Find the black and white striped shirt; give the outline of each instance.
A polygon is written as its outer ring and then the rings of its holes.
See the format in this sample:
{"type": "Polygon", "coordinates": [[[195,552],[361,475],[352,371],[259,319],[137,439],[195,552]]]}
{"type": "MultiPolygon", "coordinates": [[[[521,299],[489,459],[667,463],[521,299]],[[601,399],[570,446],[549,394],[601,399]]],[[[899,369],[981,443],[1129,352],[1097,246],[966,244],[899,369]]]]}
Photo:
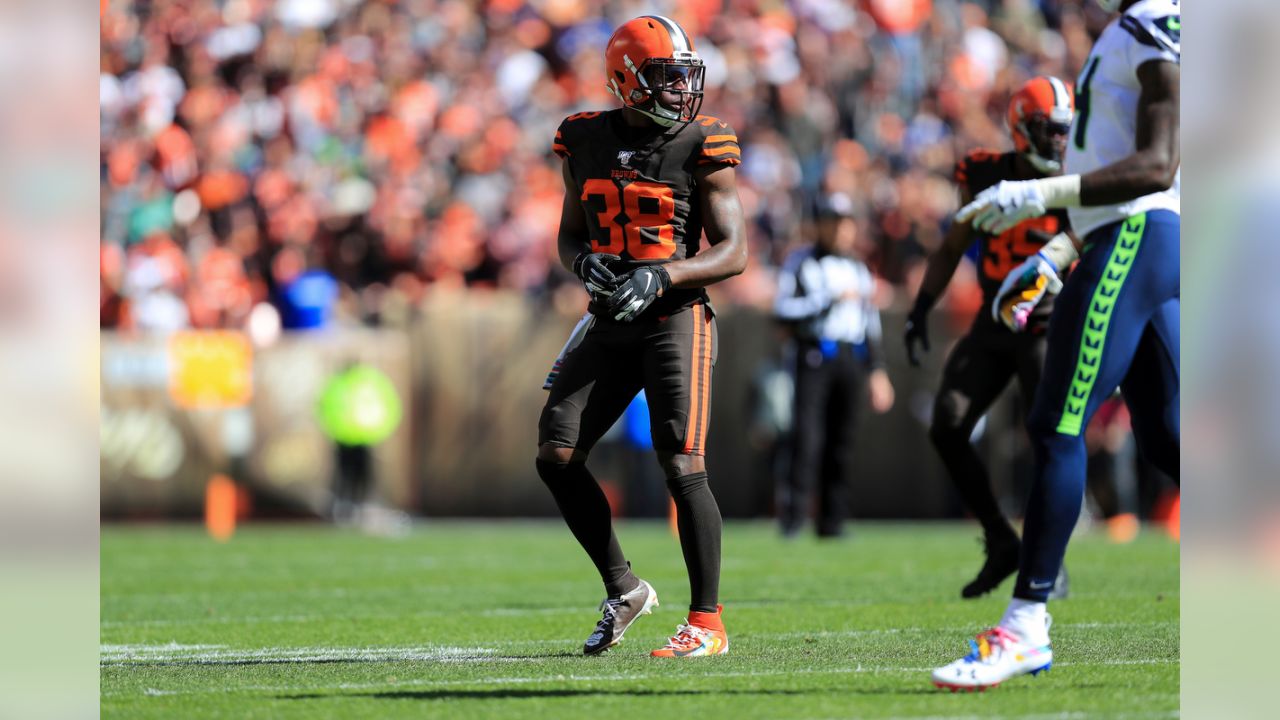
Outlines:
{"type": "Polygon", "coordinates": [[[806,248],[790,254],[780,271],[778,292],[775,299],[775,313],[780,319],[797,323],[801,338],[820,341],[825,340],[878,347],[881,335],[880,313],[874,302],[876,284],[873,276],[865,264],[855,259],[836,255],[818,256],[814,248],[806,248]],[[840,300],[841,295],[850,290],[857,296],[852,299],[840,300]]]}

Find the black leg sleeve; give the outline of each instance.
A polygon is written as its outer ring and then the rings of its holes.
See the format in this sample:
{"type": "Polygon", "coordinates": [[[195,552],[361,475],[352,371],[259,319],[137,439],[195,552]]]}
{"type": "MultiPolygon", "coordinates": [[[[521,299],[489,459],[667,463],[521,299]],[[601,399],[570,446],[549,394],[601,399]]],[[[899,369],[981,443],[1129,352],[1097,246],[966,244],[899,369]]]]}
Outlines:
{"type": "Polygon", "coordinates": [[[721,555],[722,518],[715,499],[709,487],[705,471],[668,479],[668,485],[676,506],[679,537],[690,581],[691,596],[690,611],[715,613],[717,610],[721,555]]]}
{"type": "Polygon", "coordinates": [[[566,523],[575,537],[590,557],[599,572],[609,597],[617,597],[635,588],[639,582],[632,573],[612,529],[611,510],[606,497],[584,463],[556,463],[538,459],[536,465],[539,475],[551,491],[566,523]]]}
{"type": "Polygon", "coordinates": [[[1007,385],[1015,370],[1012,355],[994,349],[992,340],[971,333],[959,342],[948,359],[934,407],[930,437],[966,507],[982,525],[987,538],[1003,540],[1017,537],[999,506],[987,470],[970,441],[970,435],[979,420],[1007,385]]]}

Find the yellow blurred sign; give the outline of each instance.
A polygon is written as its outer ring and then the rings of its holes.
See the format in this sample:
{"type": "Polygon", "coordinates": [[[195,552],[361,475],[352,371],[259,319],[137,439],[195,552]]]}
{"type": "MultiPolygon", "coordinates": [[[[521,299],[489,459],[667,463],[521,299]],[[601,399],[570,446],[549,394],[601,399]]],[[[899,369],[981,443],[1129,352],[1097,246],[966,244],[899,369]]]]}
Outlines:
{"type": "Polygon", "coordinates": [[[252,397],[252,351],[249,341],[243,333],[231,331],[191,331],[176,333],[169,341],[170,374],[169,389],[170,397],[177,406],[184,408],[221,408],[240,407],[246,405],[252,397]]]}

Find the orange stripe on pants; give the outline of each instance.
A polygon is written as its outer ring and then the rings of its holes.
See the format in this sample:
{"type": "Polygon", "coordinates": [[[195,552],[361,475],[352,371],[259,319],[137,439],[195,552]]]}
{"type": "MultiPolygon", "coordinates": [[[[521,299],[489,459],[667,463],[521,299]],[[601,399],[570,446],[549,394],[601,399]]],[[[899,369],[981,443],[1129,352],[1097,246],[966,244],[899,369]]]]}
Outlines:
{"type": "Polygon", "coordinates": [[[686,436],[682,450],[682,454],[689,454],[693,452],[697,438],[697,423],[700,416],[700,409],[699,402],[701,398],[700,388],[701,358],[703,342],[703,337],[700,331],[700,319],[702,307],[694,304],[691,308],[692,314],[692,346],[691,369],[689,391],[689,405],[686,423],[686,436]]]}
{"type": "Polygon", "coordinates": [[[709,419],[711,380],[712,351],[711,318],[706,315],[705,307],[702,311],[699,321],[703,331],[704,345],[702,361],[703,369],[701,376],[703,386],[702,391],[700,422],[696,447],[699,454],[705,452],[705,442],[709,429],[709,419]]]}

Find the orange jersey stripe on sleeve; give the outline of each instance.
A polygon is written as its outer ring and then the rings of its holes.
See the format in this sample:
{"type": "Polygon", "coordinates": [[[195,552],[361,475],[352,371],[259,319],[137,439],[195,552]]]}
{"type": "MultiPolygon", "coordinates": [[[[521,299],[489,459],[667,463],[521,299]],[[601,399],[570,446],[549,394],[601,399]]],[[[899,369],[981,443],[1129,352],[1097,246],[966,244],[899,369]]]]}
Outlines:
{"type": "Polygon", "coordinates": [[[736,155],[740,155],[738,145],[734,144],[715,148],[704,148],[701,154],[705,157],[713,157],[727,154],[736,155]]]}

